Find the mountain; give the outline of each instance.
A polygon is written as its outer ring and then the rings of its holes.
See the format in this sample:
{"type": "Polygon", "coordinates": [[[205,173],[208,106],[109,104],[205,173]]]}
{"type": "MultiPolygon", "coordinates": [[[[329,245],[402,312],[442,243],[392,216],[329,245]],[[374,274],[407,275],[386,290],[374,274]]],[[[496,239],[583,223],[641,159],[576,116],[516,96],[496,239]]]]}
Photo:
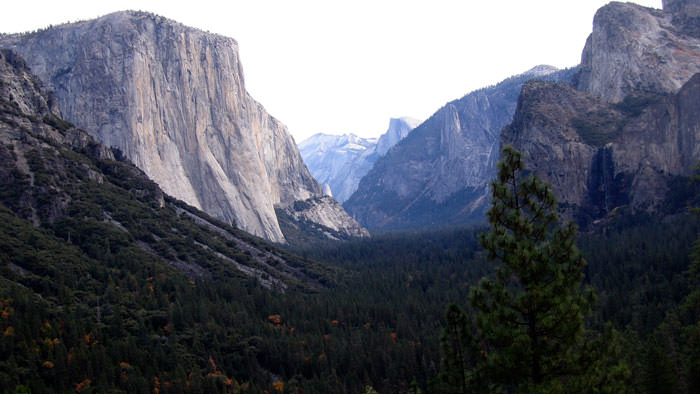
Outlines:
{"type": "Polygon", "coordinates": [[[697,1],[665,1],[663,12],[629,3],[611,3],[597,11],[593,31],[586,44],[582,57],[582,66],[576,78],[576,88],[562,84],[530,82],[523,87],[513,123],[503,130],[502,144],[510,144],[525,154],[528,167],[553,186],[566,216],[586,225],[621,209],[627,209],[633,212],[661,212],[672,207],[684,182],[700,159],[700,116],[697,111],[700,94],[700,37],[693,27],[700,25],[700,6],[697,1]]]}
{"type": "MultiPolygon", "coordinates": [[[[107,244],[112,254],[122,249],[172,268],[192,277],[211,277],[217,263],[242,276],[259,277],[265,287],[278,286],[281,291],[293,285],[318,283],[293,266],[301,264],[268,243],[230,226],[166,194],[139,169],[129,162],[117,148],[109,148],[97,142],[86,132],[63,119],[57,100],[31,72],[24,60],[10,50],[0,50],[0,179],[1,183],[0,198],[3,214],[10,213],[31,226],[44,229],[68,244],[83,248],[86,253],[103,254],[102,246],[107,244]],[[202,253],[211,258],[211,265],[197,258],[202,253]],[[216,242],[228,244],[224,248],[216,242]],[[272,261],[280,263],[270,267],[272,261]]],[[[30,267],[18,267],[18,271],[31,272],[30,267]]]]}
{"type": "Polygon", "coordinates": [[[411,228],[461,224],[483,221],[489,193],[488,185],[495,173],[495,164],[498,158],[500,130],[511,121],[522,85],[528,79],[569,80],[575,70],[558,70],[549,66],[538,66],[523,74],[509,78],[496,85],[475,91],[447,104],[414,130],[383,157],[377,161],[371,171],[360,181],[358,190],[343,204],[347,211],[357,220],[368,228],[411,228]]]}
{"type": "Polygon", "coordinates": [[[280,311],[269,300],[318,291],[331,284],[337,270],[288,254],[269,242],[243,232],[165,194],[151,179],[124,158],[119,150],[99,144],[90,135],[62,118],[57,102],[19,56],[8,50],[0,50],[0,297],[2,344],[0,355],[0,386],[8,389],[25,385],[26,392],[66,392],[96,387],[99,392],[146,390],[154,380],[172,381],[175,387],[199,386],[216,358],[213,375],[222,384],[237,386],[236,377],[269,389],[269,365],[259,366],[259,349],[237,353],[232,347],[251,350],[270,325],[267,320],[270,309],[280,311]]]}
{"type": "MultiPolygon", "coordinates": [[[[247,93],[236,40],[204,32],[149,13],[127,11],[110,14],[97,19],[52,27],[33,33],[0,36],[0,47],[10,47],[27,60],[30,67],[54,92],[67,120],[86,130],[101,143],[118,148],[166,192],[222,220],[251,233],[276,242],[285,242],[285,237],[280,228],[275,209],[291,211],[295,202],[321,198],[322,207],[334,220],[323,223],[332,230],[350,236],[361,236],[367,234],[331,199],[323,199],[322,189],[307,170],[288,130],[247,93]]],[[[305,218],[306,212],[294,212],[305,218]]]]}
{"type": "Polygon", "coordinates": [[[358,160],[367,152],[373,150],[376,145],[376,139],[362,138],[353,134],[333,135],[320,133],[312,136],[298,144],[300,153],[312,176],[320,183],[328,187],[330,194],[341,203],[354,191],[360,178],[371,168],[371,163],[365,160],[358,160]]]}
{"type": "Polygon", "coordinates": [[[342,203],[349,198],[356,189],[361,178],[369,171],[376,160],[387,153],[389,149],[405,137],[421,122],[408,117],[401,118],[391,118],[388,130],[378,138],[380,139],[358,137],[353,134],[338,135],[316,134],[298,144],[300,152],[309,170],[317,181],[329,187],[332,194],[338,201],[342,203]]]}

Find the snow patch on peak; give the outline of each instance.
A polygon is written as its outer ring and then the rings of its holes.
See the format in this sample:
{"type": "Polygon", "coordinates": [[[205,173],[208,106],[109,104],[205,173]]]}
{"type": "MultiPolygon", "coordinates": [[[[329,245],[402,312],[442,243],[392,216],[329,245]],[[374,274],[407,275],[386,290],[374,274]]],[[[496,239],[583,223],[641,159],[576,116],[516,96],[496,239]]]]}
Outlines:
{"type": "Polygon", "coordinates": [[[559,71],[559,69],[555,67],[548,65],[538,65],[523,73],[522,75],[529,75],[535,77],[537,77],[549,75],[555,72],[559,71]]]}

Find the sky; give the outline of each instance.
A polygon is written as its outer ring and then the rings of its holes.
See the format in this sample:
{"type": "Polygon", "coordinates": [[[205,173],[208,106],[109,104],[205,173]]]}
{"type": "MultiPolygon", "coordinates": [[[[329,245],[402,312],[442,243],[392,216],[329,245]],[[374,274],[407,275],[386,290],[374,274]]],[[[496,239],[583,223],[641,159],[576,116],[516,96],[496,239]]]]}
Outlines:
{"type": "MultiPolygon", "coordinates": [[[[586,38],[591,32],[594,12],[609,1],[602,0],[429,0],[222,0],[126,0],[108,1],[82,0],[40,1],[8,1],[0,15],[0,33],[22,32],[67,22],[94,18],[111,12],[128,9],[149,11],[200,29],[235,38],[238,42],[248,92],[274,116],[286,124],[297,142],[319,132],[334,134],[352,133],[365,137],[375,137],[386,131],[391,117],[408,116],[425,120],[446,103],[482,87],[488,86],[540,64],[563,68],[578,65],[586,38]]],[[[634,0],[647,7],[661,8],[661,0],[634,0]]]]}

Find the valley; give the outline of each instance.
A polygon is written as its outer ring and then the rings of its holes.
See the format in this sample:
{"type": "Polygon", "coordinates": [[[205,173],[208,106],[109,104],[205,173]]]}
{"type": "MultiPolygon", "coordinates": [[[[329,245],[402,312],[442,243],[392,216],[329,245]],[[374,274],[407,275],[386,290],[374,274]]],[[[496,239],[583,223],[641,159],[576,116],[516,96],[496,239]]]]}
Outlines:
{"type": "Polygon", "coordinates": [[[448,102],[425,120],[392,117],[385,133],[377,138],[319,133],[297,144],[285,126],[247,93],[237,41],[143,11],[125,11],[21,34],[0,34],[0,393],[364,393],[569,392],[694,393],[700,391],[700,106],[700,1],[664,0],[662,10],[613,1],[599,9],[585,44],[579,65],[564,69],[541,65],[448,102]]]}

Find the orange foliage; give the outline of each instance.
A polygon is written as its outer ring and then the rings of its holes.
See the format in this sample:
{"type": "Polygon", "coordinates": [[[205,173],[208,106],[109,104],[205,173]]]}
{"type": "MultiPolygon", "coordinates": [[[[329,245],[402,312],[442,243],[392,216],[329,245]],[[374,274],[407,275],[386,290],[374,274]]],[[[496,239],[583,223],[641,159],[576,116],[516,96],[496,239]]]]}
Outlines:
{"type": "Polygon", "coordinates": [[[337,320],[332,320],[331,322],[332,324],[337,326],[339,323],[339,321],[337,320]]]}
{"type": "Polygon", "coordinates": [[[274,389],[280,392],[283,392],[284,390],[284,382],[280,381],[276,382],[274,382],[273,385],[274,389]]]}
{"type": "Polygon", "coordinates": [[[90,344],[91,340],[91,334],[87,334],[84,336],[84,340],[86,344],[90,344]]]}
{"type": "Polygon", "coordinates": [[[159,394],[160,392],[160,382],[158,378],[159,377],[154,377],[154,392],[155,394],[159,394]]]}
{"type": "Polygon", "coordinates": [[[2,310],[1,315],[3,319],[7,319],[14,311],[14,310],[11,306],[14,300],[12,299],[4,299],[0,300],[0,307],[2,310]]]}
{"type": "Polygon", "coordinates": [[[50,361],[46,361],[41,365],[44,367],[49,369],[53,369],[54,367],[54,363],[50,361]]]}
{"type": "Polygon", "coordinates": [[[371,327],[371,323],[369,322],[366,323],[362,326],[367,329],[371,327]]]}
{"type": "Polygon", "coordinates": [[[276,314],[268,316],[268,319],[271,324],[275,326],[277,326],[281,325],[282,322],[281,317],[279,314],[276,314]]]}
{"type": "Polygon", "coordinates": [[[77,384],[75,390],[78,392],[82,392],[82,391],[87,389],[90,388],[91,384],[91,380],[89,379],[85,379],[85,380],[77,384]]]}
{"type": "Polygon", "coordinates": [[[393,332],[390,334],[394,342],[395,341],[397,340],[397,334],[394,332],[393,332]]]}
{"type": "Polygon", "coordinates": [[[14,328],[12,326],[8,326],[4,331],[3,336],[13,336],[14,334],[14,328]]]}

